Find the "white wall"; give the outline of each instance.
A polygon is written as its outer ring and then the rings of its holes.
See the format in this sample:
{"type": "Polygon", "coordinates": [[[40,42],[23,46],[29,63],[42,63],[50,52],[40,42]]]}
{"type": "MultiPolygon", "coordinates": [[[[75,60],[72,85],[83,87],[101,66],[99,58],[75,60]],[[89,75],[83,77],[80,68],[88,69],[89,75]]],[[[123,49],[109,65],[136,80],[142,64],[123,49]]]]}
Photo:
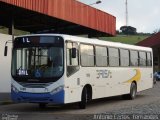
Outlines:
{"type": "Polygon", "coordinates": [[[3,34],[0,33],[0,93],[10,93],[11,87],[11,71],[10,73],[11,69],[10,71],[11,65],[11,52],[12,44],[10,43],[7,44],[8,48],[8,53],[7,57],[4,56],[4,52],[5,42],[12,39],[12,36],[3,34]]]}

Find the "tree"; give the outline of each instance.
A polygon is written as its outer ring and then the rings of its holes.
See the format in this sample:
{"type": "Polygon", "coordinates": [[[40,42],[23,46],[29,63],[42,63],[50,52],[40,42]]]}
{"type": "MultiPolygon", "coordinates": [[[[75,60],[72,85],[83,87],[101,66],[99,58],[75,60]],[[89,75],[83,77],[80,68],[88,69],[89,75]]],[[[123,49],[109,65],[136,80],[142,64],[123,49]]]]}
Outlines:
{"type": "Polygon", "coordinates": [[[121,30],[123,34],[128,35],[135,35],[137,33],[137,29],[131,26],[124,26],[120,27],[120,29],[121,30]]]}

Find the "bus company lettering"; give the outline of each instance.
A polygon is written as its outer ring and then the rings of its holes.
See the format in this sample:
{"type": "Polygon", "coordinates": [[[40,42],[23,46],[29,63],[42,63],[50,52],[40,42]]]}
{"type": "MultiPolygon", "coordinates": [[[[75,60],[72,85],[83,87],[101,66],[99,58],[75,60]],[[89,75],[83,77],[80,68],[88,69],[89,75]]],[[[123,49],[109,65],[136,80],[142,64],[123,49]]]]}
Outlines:
{"type": "Polygon", "coordinates": [[[112,74],[110,70],[96,70],[97,74],[97,79],[102,78],[108,78],[111,77],[109,78],[113,77],[110,75],[112,74]]]}

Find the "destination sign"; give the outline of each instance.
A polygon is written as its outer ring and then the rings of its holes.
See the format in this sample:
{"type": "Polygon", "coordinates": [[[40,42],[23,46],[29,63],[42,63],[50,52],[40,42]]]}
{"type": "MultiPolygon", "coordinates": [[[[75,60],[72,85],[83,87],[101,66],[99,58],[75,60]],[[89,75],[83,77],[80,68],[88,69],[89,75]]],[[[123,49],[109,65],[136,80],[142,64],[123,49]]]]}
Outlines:
{"type": "Polygon", "coordinates": [[[63,42],[63,38],[62,37],[54,36],[26,36],[24,37],[17,37],[14,42],[14,47],[26,46],[26,45],[30,46],[28,45],[37,45],[35,46],[42,44],[55,44],[60,45],[61,44],[62,46],[63,42]]]}

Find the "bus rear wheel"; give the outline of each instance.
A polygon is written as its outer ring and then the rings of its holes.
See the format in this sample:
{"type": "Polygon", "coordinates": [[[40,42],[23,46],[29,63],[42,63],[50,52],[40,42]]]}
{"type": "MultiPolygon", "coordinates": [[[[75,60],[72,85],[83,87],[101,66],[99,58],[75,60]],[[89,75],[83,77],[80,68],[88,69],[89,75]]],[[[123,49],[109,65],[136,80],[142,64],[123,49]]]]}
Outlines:
{"type": "Polygon", "coordinates": [[[131,100],[135,99],[137,92],[137,86],[135,82],[132,82],[130,89],[130,93],[122,96],[124,97],[122,98],[131,100]]]}
{"type": "Polygon", "coordinates": [[[85,87],[82,92],[81,101],[79,103],[79,108],[81,109],[85,109],[86,107],[88,96],[87,89],[85,87]]]}

